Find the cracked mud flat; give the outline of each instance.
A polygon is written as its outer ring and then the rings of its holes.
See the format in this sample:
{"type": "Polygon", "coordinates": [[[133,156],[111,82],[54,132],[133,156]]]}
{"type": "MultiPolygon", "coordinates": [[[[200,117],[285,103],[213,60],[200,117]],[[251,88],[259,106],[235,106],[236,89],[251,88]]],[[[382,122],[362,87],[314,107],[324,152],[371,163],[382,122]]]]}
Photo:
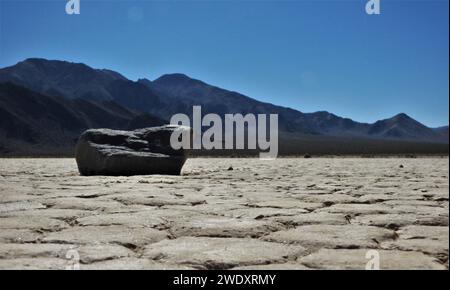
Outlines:
{"type": "Polygon", "coordinates": [[[356,158],[280,159],[271,162],[254,159],[189,159],[183,170],[183,176],[85,177],[79,176],[74,159],[0,159],[0,269],[64,269],[74,264],[73,250],[77,251],[81,269],[364,269],[368,261],[366,254],[369,249],[378,249],[381,269],[448,269],[449,221],[449,193],[448,176],[449,158],[399,158],[371,159],[356,158]]]}

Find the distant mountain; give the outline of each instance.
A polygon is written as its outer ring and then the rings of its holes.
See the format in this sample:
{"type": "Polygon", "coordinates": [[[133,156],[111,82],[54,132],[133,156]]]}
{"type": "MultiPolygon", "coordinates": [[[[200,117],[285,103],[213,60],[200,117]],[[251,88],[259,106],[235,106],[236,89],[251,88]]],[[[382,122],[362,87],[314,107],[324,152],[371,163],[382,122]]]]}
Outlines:
{"type": "MultiPolygon", "coordinates": [[[[286,132],[285,136],[318,136],[341,138],[346,140],[359,139],[405,141],[415,142],[448,143],[448,127],[435,129],[429,128],[404,114],[400,114],[388,119],[378,121],[372,124],[361,123],[323,111],[311,113],[304,113],[293,109],[262,102],[233,91],[226,90],[189,77],[183,74],[170,74],[162,76],[153,81],[146,79],[140,79],[136,82],[129,80],[119,73],[105,69],[94,69],[84,64],[32,58],[0,70],[0,79],[2,98],[0,104],[1,121],[0,134],[7,136],[7,140],[19,140],[28,144],[39,144],[43,142],[57,146],[59,142],[67,145],[68,140],[72,140],[85,128],[104,127],[129,129],[164,123],[175,113],[192,114],[192,105],[201,105],[203,114],[210,113],[224,114],[229,113],[279,114],[279,131],[286,132]]],[[[0,150],[6,150],[5,144],[0,144],[0,150]]],[[[324,138],[313,138],[318,141],[324,138]]]]}
{"type": "Polygon", "coordinates": [[[181,74],[173,74],[169,75],[165,75],[151,82],[140,80],[140,82],[144,84],[149,88],[166,99],[168,104],[166,109],[170,115],[181,112],[191,115],[192,111],[192,106],[197,105],[202,106],[202,114],[213,113],[221,115],[228,113],[233,114],[238,113],[245,114],[249,113],[258,114],[279,114],[279,129],[288,132],[294,132],[308,134],[318,134],[309,123],[304,113],[296,110],[258,101],[238,93],[209,85],[201,81],[189,78],[188,76],[181,74]]]}
{"type": "Polygon", "coordinates": [[[93,69],[85,64],[62,61],[51,61],[43,59],[32,58],[24,61],[20,62],[13,66],[5,68],[0,70],[0,82],[11,82],[28,88],[35,91],[49,95],[53,95],[64,96],[70,98],[81,98],[97,100],[114,100],[113,94],[108,88],[113,82],[118,81],[126,82],[128,80],[118,73],[108,70],[93,69]]]}
{"type": "Polygon", "coordinates": [[[386,138],[397,139],[422,140],[438,141],[443,138],[432,129],[427,127],[406,115],[407,114],[402,113],[395,116],[389,119],[381,120],[377,122],[370,126],[368,133],[372,136],[378,136],[386,138]]]}
{"type": "Polygon", "coordinates": [[[11,83],[2,83],[0,87],[0,149],[1,153],[13,152],[23,154],[48,154],[49,152],[65,154],[72,151],[77,139],[82,132],[89,128],[104,128],[127,129],[132,128],[137,122],[143,127],[155,126],[165,122],[158,118],[153,117],[142,120],[142,116],[138,113],[123,107],[112,101],[95,102],[82,99],[70,99],[45,95],[11,83]]]}
{"type": "Polygon", "coordinates": [[[169,123],[169,122],[165,120],[146,113],[142,113],[132,118],[129,122],[126,127],[127,130],[133,130],[148,127],[161,126],[169,123]]]}
{"type": "Polygon", "coordinates": [[[201,105],[204,113],[213,112],[221,114],[230,113],[275,113],[279,114],[280,129],[287,132],[340,137],[350,137],[417,141],[426,142],[448,142],[448,138],[444,138],[441,134],[416,121],[405,114],[399,114],[389,119],[379,121],[373,124],[359,123],[347,118],[340,117],[325,111],[310,113],[304,113],[295,110],[257,101],[236,92],[229,91],[209,85],[201,81],[190,78],[182,74],[170,74],[161,77],[152,82],[145,80],[141,80],[142,83],[157,93],[162,94],[179,104],[182,103],[190,109],[193,105],[201,105]]]}
{"type": "Polygon", "coordinates": [[[142,84],[128,80],[119,73],[105,69],[94,69],[84,64],[62,61],[31,58],[6,68],[0,69],[0,83],[9,82],[19,85],[40,93],[52,96],[61,96],[71,99],[75,99],[79,98],[94,101],[113,101],[129,108],[137,110],[154,111],[159,112],[162,105],[158,96],[142,84]]]}
{"type": "Polygon", "coordinates": [[[441,127],[435,128],[433,130],[448,140],[449,138],[449,126],[445,126],[441,127]]]}

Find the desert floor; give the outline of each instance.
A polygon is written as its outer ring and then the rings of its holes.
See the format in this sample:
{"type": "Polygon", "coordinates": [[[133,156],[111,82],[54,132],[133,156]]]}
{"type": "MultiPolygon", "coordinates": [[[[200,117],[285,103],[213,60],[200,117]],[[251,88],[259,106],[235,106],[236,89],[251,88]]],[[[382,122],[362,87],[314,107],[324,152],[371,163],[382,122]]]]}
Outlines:
{"type": "Polygon", "coordinates": [[[74,159],[0,159],[0,269],[9,269],[114,269],[365,269],[367,265],[384,269],[448,269],[449,224],[449,158],[393,158],[345,158],[279,159],[272,161],[253,159],[189,159],[181,176],[80,177],[74,159]]]}

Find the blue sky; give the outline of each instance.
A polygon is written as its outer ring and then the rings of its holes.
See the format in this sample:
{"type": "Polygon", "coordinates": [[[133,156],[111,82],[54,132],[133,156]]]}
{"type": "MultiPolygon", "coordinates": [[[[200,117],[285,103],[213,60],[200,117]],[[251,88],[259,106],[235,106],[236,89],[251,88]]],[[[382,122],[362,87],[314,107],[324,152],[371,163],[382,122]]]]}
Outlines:
{"type": "Polygon", "coordinates": [[[81,0],[81,15],[69,15],[65,13],[66,0],[0,0],[0,67],[8,66],[29,57],[40,57],[85,63],[96,68],[111,68],[134,80],[143,77],[154,79],[165,73],[180,72],[214,85],[240,92],[260,100],[294,108],[306,112],[325,110],[363,122],[370,122],[404,112],[429,126],[448,125],[449,85],[449,61],[448,0],[381,0],[381,15],[366,15],[364,7],[367,0],[255,1],[249,0],[207,1],[169,1],[81,0]]]}

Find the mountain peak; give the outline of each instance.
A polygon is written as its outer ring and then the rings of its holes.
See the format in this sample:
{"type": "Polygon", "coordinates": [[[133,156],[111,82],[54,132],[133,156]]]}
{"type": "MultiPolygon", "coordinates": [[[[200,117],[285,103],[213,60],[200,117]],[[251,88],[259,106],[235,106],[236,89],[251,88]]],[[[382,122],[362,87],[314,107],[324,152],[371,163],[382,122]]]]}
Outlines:
{"type": "Polygon", "coordinates": [[[125,77],[118,73],[107,69],[95,69],[85,64],[58,60],[48,60],[41,58],[28,58],[12,66],[6,68],[0,69],[0,82],[11,82],[20,85],[37,92],[52,95],[62,95],[69,98],[82,98],[100,100],[111,100],[113,97],[109,86],[116,81],[128,81],[125,77]]]}
{"type": "Polygon", "coordinates": [[[82,63],[78,63],[65,61],[59,60],[50,60],[43,58],[28,58],[16,64],[19,65],[27,64],[38,65],[69,65],[82,66],[87,68],[91,68],[90,67],[82,63]]]}
{"type": "Polygon", "coordinates": [[[413,120],[410,116],[405,113],[400,113],[398,114],[393,117],[392,118],[392,119],[403,120],[413,120]]]}
{"type": "Polygon", "coordinates": [[[195,81],[195,80],[184,74],[180,73],[174,73],[170,74],[165,74],[153,81],[156,83],[177,83],[182,82],[195,81]]]}
{"type": "Polygon", "coordinates": [[[24,60],[19,62],[20,63],[30,63],[43,62],[50,61],[43,58],[28,58],[24,60]]]}
{"type": "Polygon", "coordinates": [[[60,70],[62,68],[67,68],[76,71],[74,72],[95,73],[102,73],[116,79],[128,80],[123,75],[115,71],[108,69],[96,69],[89,66],[83,63],[79,62],[73,62],[61,60],[50,60],[42,58],[28,58],[18,63],[14,66],[19,67],[26,65],[31,65],[34,67],[44,69],[56,69],[60,70]]]}
{"type": "Polygon", "coordinates": [[[165,74],[158,78],[159,79],[163,79],[167,78],[174,79],[191,79],[190,77],[185,74],[181,73],[172,73],[170,74],[165,74]]]}
{"type": "Polygon", "coordinates": [[[136,81],[139,83],[146,85],[151,85],[152,83],[153,82],[146,78],[140,78],[136,81]]]}

